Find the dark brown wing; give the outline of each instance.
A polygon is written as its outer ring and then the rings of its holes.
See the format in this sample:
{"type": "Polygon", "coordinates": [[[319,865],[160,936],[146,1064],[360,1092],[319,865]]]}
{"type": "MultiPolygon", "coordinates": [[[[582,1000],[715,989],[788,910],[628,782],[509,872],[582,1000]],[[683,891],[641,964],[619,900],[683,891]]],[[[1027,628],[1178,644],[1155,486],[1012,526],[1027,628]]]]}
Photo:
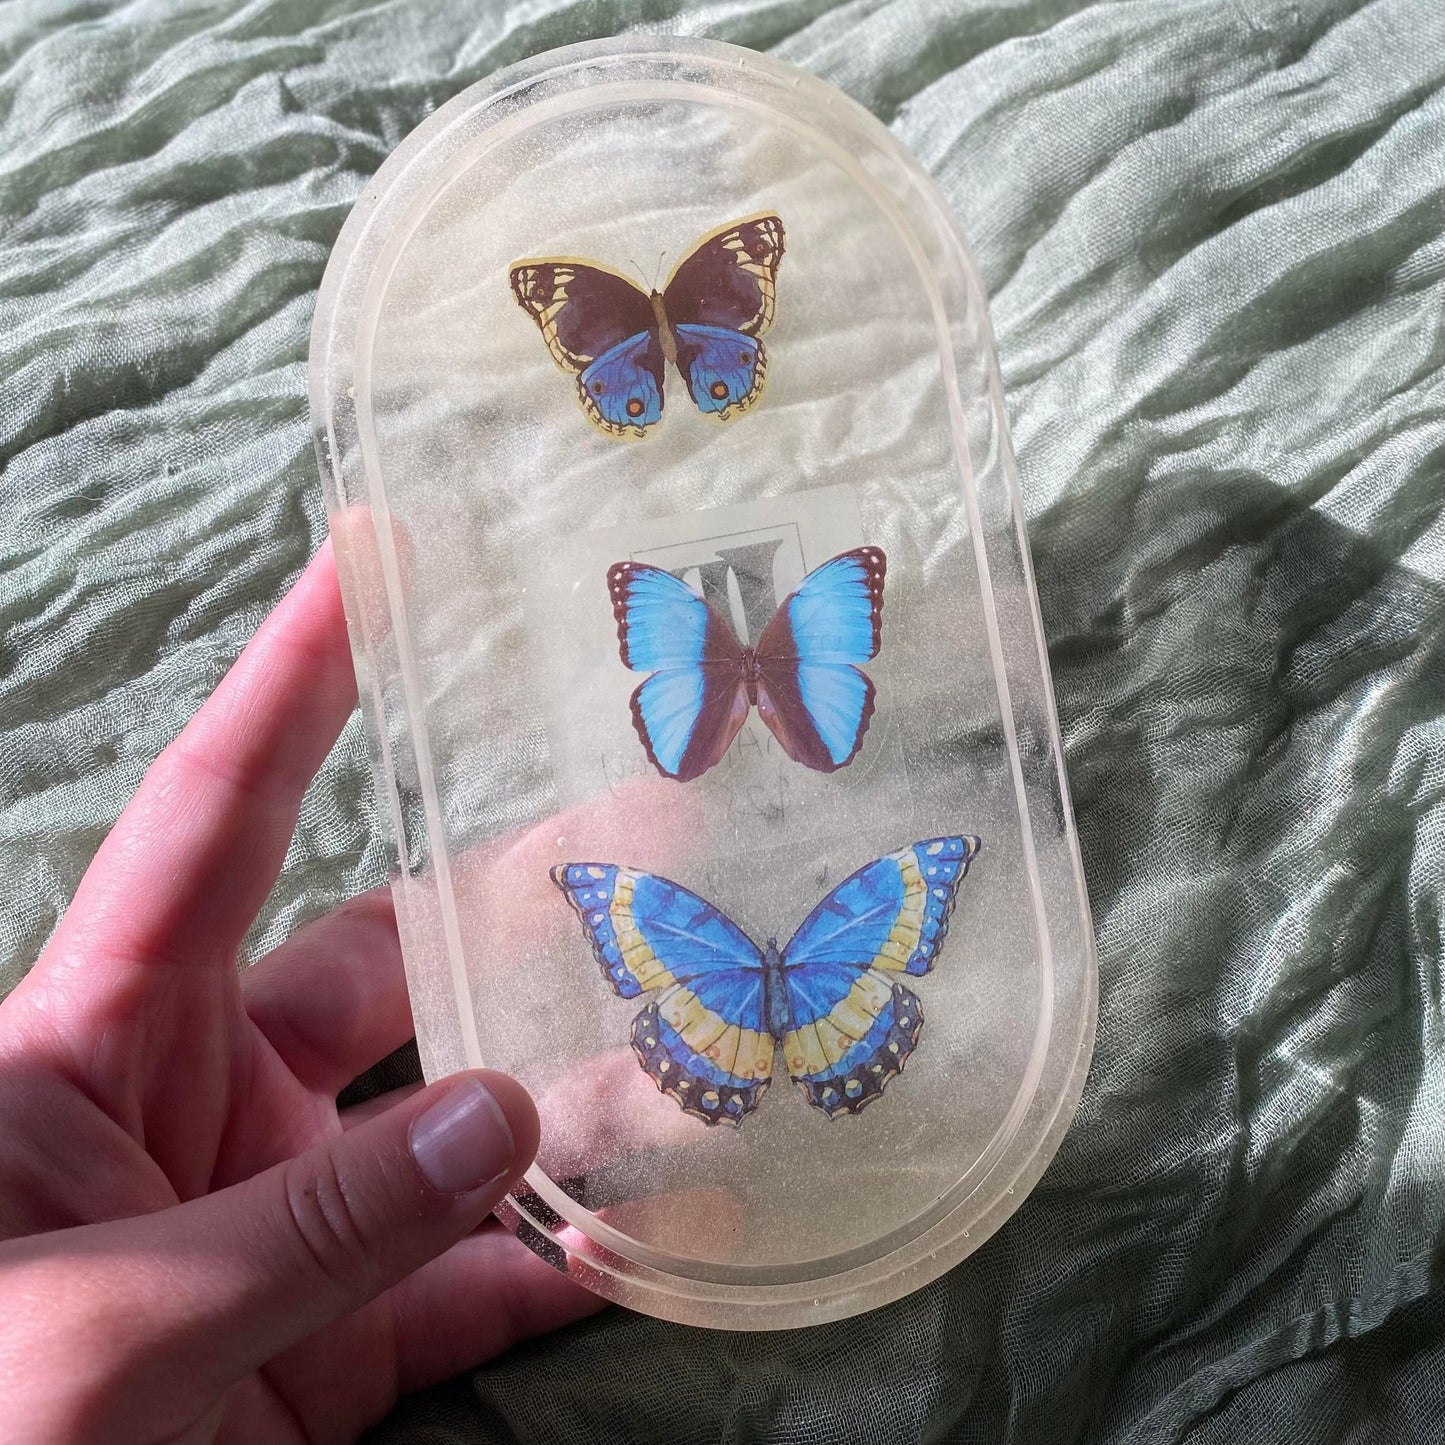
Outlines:
{"type": "Polygon", "coordinates": [[[758,337],[773,324],[777,272],[785,247],[783,223],[776,214],[766,214],[731,223],[705,237],[677,267],[662,292],[665,308],[671,325],[712,326],[758,337]]]}
{"type": "Polygon", "coordinates": [[[657,329],[650,298],[625,276],[591,264],[566,258],[520,261],[510,269],[511,286],[516,299],[536,323],[557,365],[575,375],[616,345],[639,334],[657,329]]]}

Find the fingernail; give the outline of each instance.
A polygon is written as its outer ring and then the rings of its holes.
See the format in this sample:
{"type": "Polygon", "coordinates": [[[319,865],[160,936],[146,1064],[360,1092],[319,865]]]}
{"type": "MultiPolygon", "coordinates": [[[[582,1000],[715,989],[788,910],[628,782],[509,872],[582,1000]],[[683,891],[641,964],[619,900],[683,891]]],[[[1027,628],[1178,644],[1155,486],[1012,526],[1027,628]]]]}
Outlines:
{"type": "Polygon", "coordinates": [[[450,1087],[443,1096],[413,1119],[409,1134],[410,1147],[419,1170],[433,1189],[442,1193],[457,1193],[474,1189],[505,1173],[515,1156],[515,1142],[506,1117],[493,1095],[477,1079],[465,1079],[450,1087]]]}

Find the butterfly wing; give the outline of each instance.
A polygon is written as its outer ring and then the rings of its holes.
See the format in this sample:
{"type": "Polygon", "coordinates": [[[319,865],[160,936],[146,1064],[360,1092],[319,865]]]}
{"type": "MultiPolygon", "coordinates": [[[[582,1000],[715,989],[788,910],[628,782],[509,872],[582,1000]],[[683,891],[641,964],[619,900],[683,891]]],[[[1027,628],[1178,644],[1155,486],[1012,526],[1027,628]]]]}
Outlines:
{"type": "Polygon", "coordinates": [[[589,419],[604,433],[615,437],[640,436],[661,418],[663,403],[664,354],[650,297],[624,276],[591,264],[565,259],[517,262],[510,270],[511,287],[519,304],[533,318],[556,364],[577,378],[577,395],[589,419]]]}
{"type": "Polygon", "coordinates": [[[767,376],[767,355],[758,338],[771,326],[775,308],[777,271],[785,249],[783,224],[777,215],[766,214],[731,223],[705,237],[677,267],[663,290],[663,304],[672,330],[678,367],[695,404],[704,413],[724,421],[749,409],[761,396],[767,376]]]}
{"type": "Polygon", "coordinates": [[[719,328],[680,324],[673,327],[679,369],[697,408],[706,415],[726,420],[751,408],[761,396],[766,380],[766,352],[760,342],[740,332],[719,328]]]}
{"type": "Polygon", "coordinates": [[[776,276],[785,248],[784,228],[776,214],[763,214],[725,225],[702,239],[676,267],[663,290],[664,304],[674,323],[721,327],[758,337],[772,325],[776,296],[776,276]]]}
{"type": "Polygon", "coordinates": [[[759,669],[758,712],[791,758],[817,771],[830,772],[847,765],[857,755],[874,710],[874,685],[857,665],[876,656],[881,644],[881,617],[887,558],[878,547],[864,547],[839,555],[812,571],[784,601],[759,638],[756,654],[759,669]]]}
{"type": "Polygon", "coordinates": [[[571,862],[552,869],[551,876],[576,913],[608,984],[624,999],[653,994],[633,1023],[632,1046],[645,1073],[686,1112],[709,1123],[738,1122],[755,1108],[770,1081],[774,1043],[764,1021],[762,967],[760,951],[721,911],[686,889],[658,876],[613,865],[571,862]]]}
{"type": "Polygon", "coordinates": [[[610,567],[608,577],[623,664],[633,670],[652,673],[633,693],[631,703],[634,726],[652,764],[665,776],[688,782],[721,761],[746,717],[749,705],[742,677],[743,650],[728,624],[680,579],[655,566],[623,561],[610,567]]]}
{"type": "Polygon", "coordinates": [[[579,398],[590,420],[606,434],[617,437],[640,436],[661,419],[663,404],[663,352],[656,330],[651,330],[631,336],[601,355],[579,375],[577,384],[579,398]]]}
{"type": "Polygon", "coordinates": [[[956,891],[981,843],[976,836],[953,836],[921,841],[867,864],[832,890],[797,930],[784,953],[784,974],[789,1018],[782,1045],[789,1072],[813,1104],[832,1117],[841,1112],[856,1113],[877,1097],[902,1069],[920,1038],[923,1016],[919,1000],[901,978],[930,972],[945,937],[956,891]]]}

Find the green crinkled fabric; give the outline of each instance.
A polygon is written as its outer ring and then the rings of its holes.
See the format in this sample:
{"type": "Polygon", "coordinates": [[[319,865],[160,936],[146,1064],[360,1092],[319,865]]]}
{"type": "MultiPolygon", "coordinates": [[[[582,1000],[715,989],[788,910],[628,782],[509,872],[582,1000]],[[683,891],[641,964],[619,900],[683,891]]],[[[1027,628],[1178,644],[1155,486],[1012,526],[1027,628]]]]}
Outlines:
{"type": "MultiPolygon", "coordinates": [[[[978,0],[718,0],[718,4],[307,0],[249,4],[52,1],[0,8],[0,876],[0,958],[7,987],[31,964],[140,773],[206,694],[325,532],[305,403],[307,324],[329,248],[349,208],[389,150],[437,105],[497,67],[553,45],[640,27],[707,35],[773,51],[849,90],[922,157],[964,219],[990,288],[1101,955],[1098,1051],[1076,1124],[1032,1198],[976,1256],[913,1297],[853,1322],[781,1335],[715,1335],[612,1311],[399,1407],[375,1441],[772,1441],[1438,1442],[1445,1434],[1445,1063],[1440,929],[1445,856],[1445,338],[1445,9],[1435,0],[978,0]]],[[[309,795],[285,874],[252,938],[254,952],[382,876],[360,725],[353,721],[309,795]]]]}

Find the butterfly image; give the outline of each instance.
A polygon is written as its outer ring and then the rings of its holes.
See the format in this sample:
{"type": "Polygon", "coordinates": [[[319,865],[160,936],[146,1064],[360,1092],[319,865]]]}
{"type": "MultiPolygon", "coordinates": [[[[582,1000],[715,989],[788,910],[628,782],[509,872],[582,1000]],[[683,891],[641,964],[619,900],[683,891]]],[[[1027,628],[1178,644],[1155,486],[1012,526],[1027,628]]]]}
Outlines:
{"type": "Polygon", "coordinates": [[[770,1084],[775,1050],[781,1048],[788,1073],[811,1103],[830,1117],[861,1112],[899,1074],[919,1042],[924,1011],[905,981],[930,972],[945,939],[956,890],[982,843],[972,835],[924,840],[872,861],[836,886],[810,913],[783,950],[772,937],[761,949],[718,909],[687,889],[660,877],[611,864],[567,863],[553,869],[550,875],[575,910],[609,985],[620,998],[651,996],[632,1024],[631,1044],[644,1072],[688,1114],[707,1122],[740,1124],[770,1084]]]}
{"type": "Polygon", "coordinates": [[[768,359],[759,338],[773,323],[776,274],[784,251],[784,229],[778,215],[766,214],[734,222],[708,235],[676,266],[661,292],[647,292],[623,275],[595,263],[565,258],[520,261],[510,269],[511,288],[518,302],[537,324],[556,364],[576,378],[577,393],[587,417],[602,431],[612,437],[641,436],[662,418],[666,360],[678,370],[695,405],[705,414],[724,421],[749,409],[763,393],[768,359]]]}
{"type": "Polygon", "coordinates": [[[886,558],[881,548],[866,546],[836,556],[813,570],[779,607],[752,647],[745,647],[718,612],[675,575],[656,567],[629,561],[614,564],[607,573],[623,664],[633,670],[652,674],[631,695],[634,726],[651,762],[664,775],[684,782],[696,778],[721,760],[754,706],[789,757],[817,771],[832,772],[850,763],[858,752],[874,710],[875,685],[858,667],[879,653],[886,558]]]}

